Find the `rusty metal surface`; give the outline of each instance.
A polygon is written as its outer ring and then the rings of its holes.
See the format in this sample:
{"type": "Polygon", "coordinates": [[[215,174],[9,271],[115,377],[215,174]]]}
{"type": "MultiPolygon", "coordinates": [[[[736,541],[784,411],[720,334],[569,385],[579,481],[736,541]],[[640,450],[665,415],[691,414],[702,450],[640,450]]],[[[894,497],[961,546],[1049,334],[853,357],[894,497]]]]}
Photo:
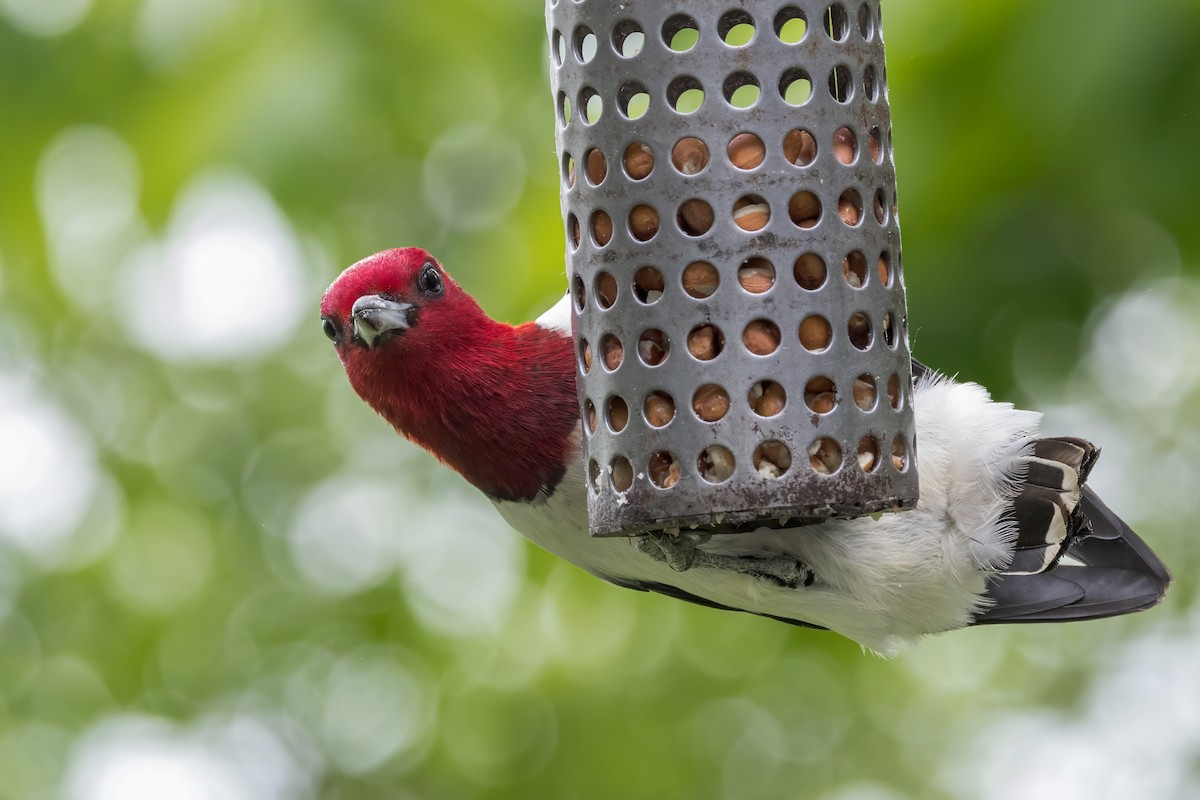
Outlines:
{"type": "Polygon", "coordinates": [[[595,406],[597,423],[585,436],[591,530],[600,535],[701,524],[735,530],[786,518],[815,519],[912,506],[918,497],[908,338],[879,4],[769,1],[551,0],[547,7],[568,271],[575,295],[574,331],[591,351],[591,368],[578,373],[580,407],[595,406]],[[693,413],[691,399],[697,388],[713,382],[727,389],[730,411],[719,422],[704,422],[693,413]],[[712,296],[698,300],[682,290],[681,272],[696,260],[716,266],[721,282],[712,296]],[[783,413],[766,419],[753,411],[746,394],[760,380],[776,380],[787,394],[783,413]],[[726,154],[729,141],[743,131],[757,135],[765,146],[765,160],[752,170],[737,169],[726,154]],[[754,466],[755,449],[767,440],[783,442],[792,454],[792,464],[779,478],[763,477],[754,466]],[[672,147],[689,135],[706,142],[708,166],[697,174],[683,175],[671,163],[672,147]],[[701,477],[700,453],[714,443],[730,449],[736,465],[729,479],[714,485],[701,477]],[[756,355],[743,346],[742,330],[758,318],[778,325],[781,346],[769,355],[756,355]],[[724,333],[725,349],[712,361],[699,361],[688,352],[688,332],[707,323],[724,333]],[[774,286],[755,295],[739,286],[738,269],[750,257],[766,258],[775,268],[774,286]],[[748,232],[733,222],[734,204],[745,195],[758,195],[770,207],[770,219],[760,231],[748,232]],[[709,203],[716,219],[707,234],[692,236],[677,222],[681,205],[696,197],[709,203]],[[825,317],[833,330],[828,349],[813,353],[801,346],[798,324],[812,313],[825,317]],[[837,405],[830,413],[816,414],[805,404],[805,386],[816,376],[829,377],[837,387],[837,405]],[[810,130],[817,144],[816,158],[805,167],[788,162],[782,145],[789,130],[810,130]],[[843,454],[840,468],[825,475],[811,468],[808,450],[821,436],[836,440],[843,454]],[[822,213],[815,227],[801,228],[788,216],[790,198],[807,189],[821,201],[822,213]],[[635,182],[623,170],[623,153],[635,141],[648,145],[655,159],[651,175],[635,182]],[[828,274],[819,289],[805,289],[795,279],[792,265],[806,252],[822,258],[828,274]],[[652,428],[641,412],[649,393],[662,391],[674,400],[675,416],[666,427],[652,428]],[[638,356],[639,337],[650,328],[664,332],[669,352],[661,364],[648,367],[638,356]],[[634,294],[634,275],[646,265],[662,272],[666,289],[651,305],[634,294]],[[661,489],[651,481],[650,458],[659,451],[674,455],[681,469],[677,483],[661,489]],[[696,21],[699,40],[686,52],[671,51],[667,40],[680,13],[696,21]],[[647,241],[639,241],[630,229],[630,213],[641,204],[657,210],[660,229],[647,241]],[[811,96],[798,108],[785,101],[780,82],[800,69],[811,78],[811,96]],[[704,103],[686,115],[671,107],[679,81],[703,87],[704,103]],[[722,89],[744,83],[750,75],[761,89],[752,108],[733,108],[722,89]],[[873,378],[878,402],[867,412],[855,404],[850,387],[861,373],[873,378]],[[776,20],[799,11],[807,20],[800,42],[788,45],[777,33],[776,20]],[[865,351],[852,344],[847,325],[859,311],[868,315],[872,337],[865,351]],[[848,226],[839,215],[839,197],[856,189],[863,204],[860,222],[848,226]],[[629,407],[627,427],[615,433],[605,421],[606,402],[616,395],[629,407]],[[843,274],[843,262],[855,250],[866,258],[866,283],[856,287],[843,274]],[[614,372],[605,368],[601,340],[610,334],[621,341],[625,358],[614,372]],[[849,165],[839,159],[832,142],[839,128],[852,130],[857,146],[849,165]],[[624,493],[613,488],[611,465],[622,456],[632,464],[633,484],[624,493]],[[593,213],[603,210],[612,219],[612,239],[601,246],[590,233],[593,213]],[[721,36],[736,21],[754,24],[750,43],[732,47],[721,36]],[[593,147],[605,155],[606,173],[597,186],[587,177],[586,155],[593,147]],[[860,469],[856,456],[861,439],[873,436],[879,452],[871,471],[860,469]],[[644,117],[627,119],[622,104],[643,88],[650,101],[644,117]],[[596,281],[604,272],[616,279],[617,295],[610,308],[602,308],[596,281]],[[616,50],[624,35],[641,30],[645,40],[640,52],[627,58],[616,50]],[[582,114],[593,92],[602,104],[601,118],[589,124],[582,114]],[[898,436],[904,444],[906,464],[894,468],[890,444],[898,436]],[[876,268],[881,253],[890,262],[891,280],[885,286],[876,268]],[[893,409],[886,388],[893,375],[900,394],[893,409]],[[870,150],[872,131],[879,137],[878,162],[870,150]],[[875,213],[876,192],[882,192],[882,222],[875,213]]]}

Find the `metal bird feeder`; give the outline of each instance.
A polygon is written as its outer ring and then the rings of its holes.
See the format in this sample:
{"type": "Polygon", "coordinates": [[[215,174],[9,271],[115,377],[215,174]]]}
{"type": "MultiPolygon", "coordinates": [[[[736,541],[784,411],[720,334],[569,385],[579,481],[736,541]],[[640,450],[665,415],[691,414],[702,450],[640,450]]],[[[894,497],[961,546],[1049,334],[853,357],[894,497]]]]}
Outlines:
{"type": "Polygon", "coordinates": [[[698,525],[722,532],[912,507],[918,495],[908,338],[879,0],[851,3],[804,0],[548,0],[547,15],[578,368],[579,399],[584,420],[591,532],[600,536],[698,525]]]}

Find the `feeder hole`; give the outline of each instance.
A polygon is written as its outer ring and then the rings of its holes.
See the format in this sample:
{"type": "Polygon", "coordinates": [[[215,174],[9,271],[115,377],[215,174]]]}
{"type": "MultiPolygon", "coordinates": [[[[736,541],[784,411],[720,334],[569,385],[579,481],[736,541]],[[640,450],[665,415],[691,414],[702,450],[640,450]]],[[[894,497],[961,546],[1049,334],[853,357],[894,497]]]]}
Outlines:
{"type": "Polygon", "coordinates": [[[613,433],[619,433],[623,431],[628,423],[629,415],[627,403],[622,397],[613,395],[607,402],[606,415],[607,422],[610,429],[613,433]]]}
{"type": "Polygon", "coordinates": [[[667,451],[658,451],[651,455],[648,465],[648,472],[652,484],[661,489],[669,489],[680,481],[682,467],[680,461],[671,453],[667,451]]]}
{"type": "Polygon", "coordinates": [[[881,285],[890,287],[892,278],[890,260],[890,253],[886,250],[881,252],[877,261],[877,272],[881,285]]]}
{"type": "Polygon", "coordinates": [[[753,40],[755,33],[754,21],[750,14],[742,10],[733,10],[727,12],[720,17],[717,28],[718,34],[723,42],[732,47],[739,47],[747,45],[753,40]]]}
{"type": "Polygon", "coordinates": [[[623,58],[633,58],[641,52],[645,43],[645,35],[641,26],[633,20],[622,20],[613,29],[612,41],[615,52],[623,58]]]}
{"type": "Polygon", "coordinates": [[[894,374],[889,377],[887,385],[887,393],[890,405],[894,410],[899,410],[901,406],[902,398],[900,391],[900,380],[898,374],[894,374]]]}
{"type": "Polygon", "coordinates": [[[644,204],[639,204],[632,209],[629,216],[629,229],[634,239],[640,242],[650,241],[659,231],[660,223],[658,212],[651,206],[644,204]]]}
{"type": "Polygon", "coordinates": [[[874,193],[873,207],[875,218],[878,224],[885,225],[887,218],[887,211],[885,195],[883,189],[879,189],[874,193]]]}
{"type": "Polygon", "coordinates": [[[625,173],[631,180],[638,181],[642,180],[650,175],[654,167],[654,157],[652,149],[646,144],[642,142],[634,142],[627,147],[623,156],[623,165],[625,173]]]}
{"type": "Polygon", "coordinates": [[[680,231],[686,235],[694,237],[706,234],[713,226],[715,219],[715,215],[710,204],[700,198],[693,198],[684,202],[679,208],[676,221],[680,231]]]}
{"type": "Polygon", "coordinates": [[[856,250],[849,253],[843,262],[842,269],[844,280],[850,286],[857,289],[864,287],[867,281],[867,270],[865,257],[861,251],[856,250]]]}
{"type": "Polygon", "coordinates": [[[816,157],[817,149],[817,143],[812,134],[807,129],[794,129],[785,136],[783,144],[784,154],[787,161],[795,166],[804,167],[810,165],[816,157]]]}
{"type": "Polygon", "coordinates": [[[849,319],[847,327],[850,342],[856,349],[865,351],[870,347],[873,336],[870,320],[867,314],[863,312],[855,312],[849,319]]]}
{"type": "Polygon", "coordinates": [[[897,434],[892,441],[892,464],[894,469],[898,472],[905,472],[908,466],[908,448],[903,434],[897,434]]]}
{"type": "Polygon", "coordinates": [[[790,199],[788,208],[789,216],[793,223],[804,229],[814,228],[818,223],[821,216],[821,205],[820,201],[813,192],[805,190],[796,193],[790,199]]]}
{"type": "Polygon", "coordinates": [[[592,362],[592,355],[590,346],[586,339],[581,339],[579,346],[579,364],[582,372],[585,376],[590,373],[592,362]]]}
{"type": "Polygon", "coordinates": [[[817,414],[826,414],[831,412],[836,408],[837,400],[836,385],[831,378],[824,376],[815,376],[806,383],[804,390],[804,398],[806,406],[813,412],[817,414]]]}
{"type": "Polygon", "coordinates": [[[733,474],[735,463],[732,453],[729,449],[721,445],[711,445],[703,450],[699,456],[697,465],[701,476],[705,481],[714,484],[719,484],[729,479],[733,474]]]}
{"type": "Polygon", "coordinates": [[[647,424],[654,428],[662,428],[666,426],[674,419],[676,408],[673,398],[664,391],[655,391],[646,396],[643,406],[643,413],[647,424]]]}
{"type": "Polygon", "coordinates": [[[736,168],[742,170],[753,170],[763,163],[766,154],[764,142],[754,133],[739,133],[731,139],[727,147],[727,155],[732,165],[736,168]]]}
{"type": "Polygon", "coordinates": [[[619,110],[626,119],[633,120],[639,119],[645,115],[650,105],[650,94],[644,85],[635,82],[631,82],[620,86],[617,97],[619,110]]]}
{"type": "Polygon", "coordinates": [[[758,81],[752,74],[745,72],[736,72],[727,77],[723,85],[723,95],[727,103],[735,109],[747,109],[755,105],[760,97],[761,91],[758,81]]]}
{"type": "Polygon", "coordinates": [[[776,35],[784,44],[793,45],[803,40],[807,31],[807,21],[803,12],[799,8],[788,6],[776,14],[774,21],[774,30],[776,35]]]}
{"type": "Polygon", "coordinates": [[[700,139],[693,137],[686,137],[679,140],[672,149],[672,164],[679,173],[686,176],[697,175],[705,169],[709,161],[709,151],[706,144],[700,139]]]}
{"type": "Polygon", "coordinates": [[[705,93],[699,81],[689,76],[681,76],[668,83],[667,94],[669,104],[676,112],[687,115],[694,112],[703,104],[705,93]]]}
{"type": "Polygon", "coordinates": [[[752,461],[755,469],[759,476],[768,479],[778,479],[790,469],[792,460],[790,450],[781,442],[774,440],[768,440],[758,445],[753,454],[752,461]]]}
{"type": "Polygon", "coordinates": [[[801,106],[808,102],[812,94],[812,79],[806,71],[794,66],[783,73],[779,82],[779,93],[786,103],[792,106],[801,106]]]}
{"type": "Polygon", "coordinates": [[[819,352],[828,348],[832,340],[832,330],[828,321],[820,315],[810,315],[803,319],[799,328],[799,336],[802,346],[810,352],[819,352]]]}
{"type": "Polygon", "coordinates": [[[852,394],[855,405],[864,412],[869,412],[874,409],[877,401],[877,393],[875,379],[869,373],[861,373],[855,380],[852,386],[852,394]]]}
{"type": "Polygon", "coordinates": [[[662,28],[662,40],[670,50],[677,52],[686,52],[696,45],[699,37],[699,28],[695,19],[685,14],[676,14],[667,19],[662,28]]]}
{"type": "Polygon", "coordinates": [[[854,189],[847,189],[839,196],[838,209],[839,216],[843,223],[849,227],[857,227],[862,220],[863,210],[863,205],[860,193],[854,189]]]}
{"type": "Polygon", "coordinates": [[[743,343],[747,350],[755,355],[766,356],[775,352],[779,347],[781,340],[780,330],[776,324],[768,320],[762,319],[756,319],[747,324],[743,332],[743,343]]]}
{"type": "Polygon", "coordinates": [[[720,386],[716,384],[705,384],[698,388],[693,395],[692,402],[693,411],[698,418],[705,422],[716,422],[723,418],[728,412],[730,405],[730,399],[728,393],[720,386]]]}
{"type": "Polygon", "coordinates": [[[686,294],[694,298],[703,299],[711,296],[716,290],[719,284],[719,273],[714,266],[706,262],[692,262],[684,270],[681,277],[682,286],[686,294]]]}
{"type": "Polygon", "coordinates": [[[848,35],[849,24],[846,9],[839,3],[834,3],[827,8],[824,15],[823,26],[826,33],[832,41],[839,42],[845,40],[848,35]]]}
{"type": "Polygon", "coordinates": [[[595,432],[596,426],[596,409],[594,404],[591,399],[586,399],[584,412],[585,426],[585,432],[590,436],[595,432]]]}
{"type": "Polygon", "coordinates": [[[823,259],[815,253],[809,252],[801,255],[794,264],[794,277],[798,285],[803,289],[813,291],[820,289],[827,279],[827,268],[823,259]]]}
{"type": "Polygon", "coordinates": [[[615,304],[618,294],[618,287],[616,279],[611,273],[605,272],[600,272],[597,276],[595,284],[595,290],[598,303],[601,308],[606,309],[610,308],[615,304]]]}
{"type": "Polygon", "coordinates": [[[866,473],[870,473],[874,471],[878,465],[879,459],[879,445],[875,438],[867,434],[861,438],[857,446],[857,463],[861,470],[866,473]]]}
{"type": "Polygon", "coordinates": [[[605,334],[601,340],[602,360],[606,369],[611,372],[617,370],[621,365],[623,361],[623,347],[619,339],[614,334],[605,334]]]}
{"type": "Polygon", "coordinates": [[[770,209],[765,199],[758,195],[746,195],[741,197],[735,202],[733,210],[733,221],[741,229],[750,232],[755,232],[763,229],[770,220],[770,209]]]}
{"type": "Polygon", "coordinates": [[[639,358],[646,366],[653,367],[660,365],[667,359],[670,349],[669,340],[661,330],[652,328],[645,331],[639,336],[638,350],[639,358]]]}
{"type": "Polygon", "coordinates": [[[607,162],[603,153],[599,149],[593,148],[586,153],[586,171],[589,183],[594,186],[599,186],[604,180],[607,174],[607,162]]]}
{"type": "Polygon", "coordinates": [[[722,352],[724,345],[724,335],[715,325],[705,324],[694,328],[689,332],[687,341],[689,353],[699,361],[708,361],[714,359],[722,352]]]}
{"type": "Polygon", "coordinates": [[[813,442],[808,449],[809,463],[812,470],[820,475],[827,475],[837,472],[842,462],[842,450],[836,441],[827,437],[821,437],[813,442]]]}
{"type": "Polygon", "coordinates": [[[632,467],[628,459],[622,456],[617,456],[610,464],[610,479],[613,489],[619,493],[623,493],[627,491],[632,487],[634,475],[632,467]]]}
{"type": "Polygon", "coordinates": [[[754,383],[748,392],[747,399],[754,413],[761,417],[768,418],[776,416],[782,412],[786,406],[786,393],[781,384],[770,380],[762,380],[754,383]]]}
{"type": "Polygon", "coordinates": [[[835,158],[844,165],[852,165],[857,155],[857,139],[855,133],[848,127],[843,126],[837,129],[834,133],[832,141],[835,158]]]}
{"type": "Polygon", "coordinates": [[[603,102],[601,97],[595,90],[590,87],[586,87],[580,92],[579,99],[579,105],[583,121],[588,125],[593,125],[599,120],[603,112],[603,102]]]}
{"type": "Polygon", "coordinates": [[[742,288],[752,294],[761,294],[767,292],[773,287],[776,275],[774,266],[765,258],[758,256],[747,258],[738,269],[738,281],[742,288]]]}
{"type": "Polygon", "coordinates": [[[828,87],[831,97],[836,101],[843,104],[848,103],[853,95],[853,86],[849,68],[844,65],[837,65],[830,72],[828,78],[828,87]]]}
{"type": "Polygon", "coordinates": [[[599,247],[605,247],[611,240],[613,232],[613,224],[611,218],[607,212],[600,210],[593,213],[591,220],[592,241],[599,247]]]}
{"type": "Polygon", "coordinates": [[[634,276],[634,282],[633,289],[634,295],[639,302],[647,305],[651,305],[658,301],[665,289],[665,282],[662,274],[657,268],[646,266],[638,269],[634,276]]]}

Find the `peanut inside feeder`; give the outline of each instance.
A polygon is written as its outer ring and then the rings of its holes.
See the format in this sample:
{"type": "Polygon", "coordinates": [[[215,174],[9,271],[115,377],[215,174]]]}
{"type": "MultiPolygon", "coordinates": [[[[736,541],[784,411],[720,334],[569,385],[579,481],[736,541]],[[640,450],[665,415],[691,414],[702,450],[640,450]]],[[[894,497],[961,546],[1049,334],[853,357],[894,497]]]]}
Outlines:
{"type": "Polygon", "coordinates": [[[614,4],[591,0],[547,0],[561,192],[586,448],[590,526],[599,535],[700,526],[723,532],[909,507],[917,497],[911,379],[885,65],[878,0],[848,6],[840,2],[714,2],[614,4]]]}

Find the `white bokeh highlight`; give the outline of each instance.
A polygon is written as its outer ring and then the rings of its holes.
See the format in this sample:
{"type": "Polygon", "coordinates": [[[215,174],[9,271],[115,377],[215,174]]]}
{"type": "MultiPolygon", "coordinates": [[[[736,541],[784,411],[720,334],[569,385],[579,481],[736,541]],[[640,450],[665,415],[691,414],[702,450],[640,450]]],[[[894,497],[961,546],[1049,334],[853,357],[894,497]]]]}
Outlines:
{"type": "Polygon", "coordinates": [[[96,126],[79,126],[64,130],[47,145],[38,163],[35,188],[37,204],[43,228],[51,272],[66,301],[91,313],[108,312],[113,299],[112,285],[117,266],[149,236],[139,210],[141,175],[137,158],[131,147],[111,130],[96,126]]]}
{"type": "Polygon", "coordinates": [[[164,238],[133,253],[122,269],[120,295],[124,308],[119,318],[133,341],[164,360],[176,362],[245,360],[261,356],[287,343],[311,299],[301,249],[283,213],[260,185],[239,172],[219,171],[201,174],[183,191],[174,208],[164,238]]]}
{"type": "Polygon", "coordinates": [[[76,528],[86,515],[101,482],[94,445],[73,419],[28,381],[0,374],[0,440],[3,444],[4,456],[0,461],[0,539],[36,561],[48,565],[65,558],[76,528]]]}
{"type": "Polygon", "coordinates": [[[93,0],[0,0],[0,14],[16,29],[29,36],[48,38],[60,36],[69,32],[79,25],[91,10],[93,0]]]}
{"type": "Polygon", "coordinates": [[[191,727],[178,727],[161,718],[129,715],[106,718],[81,735],[71,752],[59,795],[66,800],[229,800],[303,800],[314,796],[316,777],[313,768],[274,726],[250,715],[208,718],[191,727]]]}

